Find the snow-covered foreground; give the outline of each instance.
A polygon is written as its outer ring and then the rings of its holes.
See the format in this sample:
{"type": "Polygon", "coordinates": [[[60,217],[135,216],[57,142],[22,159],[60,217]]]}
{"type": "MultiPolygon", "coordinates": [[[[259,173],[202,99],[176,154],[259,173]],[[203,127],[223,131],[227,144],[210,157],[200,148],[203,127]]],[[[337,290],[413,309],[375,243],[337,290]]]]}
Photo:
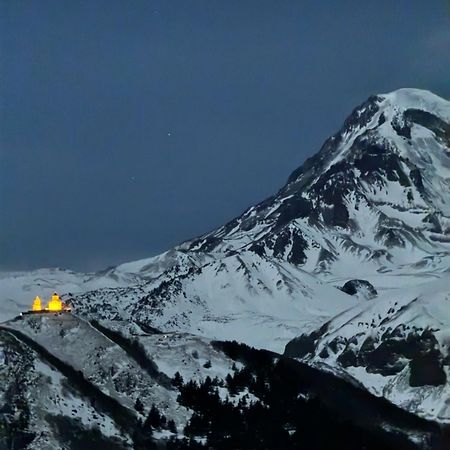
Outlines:
{"type": "Polygon", "coordinates": [[[233,369],[233,361],[212,347],[209,340],[186,334],[176,333],[166,334],[148,334],[135,327],[130,331],[117,324],[108,324],[128,339],[130,343],[138,341],[150,362],[153,372],[146,371],[132,351],[132,344],[128,348],[113,340],[91,324],[69,313],[25,315],[2,324],[0,332],[0,355],[2,359],[0,401],[9,403],[11,411],[18,414],[25,409],[30,411],[32,425],[27,432],[42,435],[45,439],[34,439],[32,448],[43,449],[48,445],[56,447],[65,434],[58,424],[67,418],[69,426],[79,426],[82,431],[93,430],[105,439],[111,439],[127,448],[132,445],[131,438],[117,422],[114,411],[102,408],[96,390],[117,402],[131,418],[145,420],[152,405],[167,417],[173,420],[181,433],[191,415],[190,411],[179,404],[177,400],[179,393],[171,384],[171,379],[177,371],[186,380],[202,380],[207,376],[223,380],[233,369]],[[78,381],[79,374],[93,386],[87,394],[78,381]],[[142,411],[134,409],[138,398],[143,406],[142,411]]]}

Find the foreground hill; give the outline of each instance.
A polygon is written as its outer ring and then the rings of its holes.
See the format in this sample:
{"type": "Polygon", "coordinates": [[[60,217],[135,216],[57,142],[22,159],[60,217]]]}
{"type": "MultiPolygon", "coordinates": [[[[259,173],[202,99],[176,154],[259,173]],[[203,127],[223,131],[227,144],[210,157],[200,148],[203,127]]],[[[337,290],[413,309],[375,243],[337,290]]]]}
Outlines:
{"type": "Polygon", "coordinates": [[[360,387],[334,376],[265,350],[257,350],[235,342],[213,342],[190,335],[175,333],[166,334],[146,333],[136,328],[132,334],[112,323],[87,322],[68,313],[24,315],[0,326],[0,347],[2,358],[0,400],[2,405],[0,443],[1,448],[25,448],[39,450],[55,448],[82,449],[103,446],[112,450],[165,448],[169,449],[230,448],[252,449],[257,448],[332,448],[345,450],[410,449],[444,449],[450,437],[449,429],[421,419],[367,393],[360,387]]]}

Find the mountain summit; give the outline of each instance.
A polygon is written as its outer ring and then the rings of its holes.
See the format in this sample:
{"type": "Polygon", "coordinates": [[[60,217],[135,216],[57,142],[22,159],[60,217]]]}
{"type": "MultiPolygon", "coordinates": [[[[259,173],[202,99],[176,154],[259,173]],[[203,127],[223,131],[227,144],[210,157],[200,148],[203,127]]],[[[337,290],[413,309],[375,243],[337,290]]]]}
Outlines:
{"type": "Polygon", "coordinates": [[[353,111],[339,131],[325,142],[320,151],[291,174],[286,185],[274,196],[248,210],[241,216],[218,230],[181,247],[188,250],[225,253],[246,248],[278,258],[319,271],[325,269],[340,251],[329,241],[333,241],[341,247],[352,248],[348,253],[364,255],[365,260],[376,260],[381,264],[396,260],[410,261],[410,246],[421,247],[424,256],[429,252],[433,253],[437,250],[431,242],[445,242],[449,240],[450,226],[450,202],[448,194],[450,162],[450,103],[428,92],[414,89],[402,89],[389,94],[373,96],[353,111]]]}

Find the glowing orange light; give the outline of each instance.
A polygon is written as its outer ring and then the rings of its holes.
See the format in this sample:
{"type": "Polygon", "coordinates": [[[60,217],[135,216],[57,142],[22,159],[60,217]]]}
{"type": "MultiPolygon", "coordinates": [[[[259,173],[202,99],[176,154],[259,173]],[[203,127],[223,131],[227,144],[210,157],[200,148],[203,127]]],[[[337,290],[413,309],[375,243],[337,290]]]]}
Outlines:
{"type": "Polygon", "coordinates": [[[41,311],[42,309],[42,305],[41,300],[39,296],[36,296],[33,302],[32,306],[32,310],[35,311],[41,311]]]}
{"type": "Polygon", "coordinates": [[[54,293],[51,298],[52,299],[48,302],[47,309],[49,311],[62,311],[63,307],[62,302],[58,294],[54,293]]]}

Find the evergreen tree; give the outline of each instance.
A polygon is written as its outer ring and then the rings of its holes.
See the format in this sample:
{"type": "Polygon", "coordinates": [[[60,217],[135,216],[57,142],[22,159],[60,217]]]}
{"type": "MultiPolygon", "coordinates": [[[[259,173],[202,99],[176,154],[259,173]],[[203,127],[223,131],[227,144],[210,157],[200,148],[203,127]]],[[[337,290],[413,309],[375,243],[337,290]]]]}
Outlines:
{"type": "Polygon", "coordinates": [[[161,416],[158,410],[155,405],[152,405],[151,409],[144,424],[144,428],[156,429],[160,429],[162,424],[161,416]]]}
{"type": "Polygon", "coordinates": [[[247,406],[247,394],[239,399],[238,406],[241,409],[245,409],[247,406]]]}
{"type": "Polygon", "coordinates": [[[142,414],[144,410],[144,406],[142,402],[139,397],[138,397],[135,402],[135,403],[134,407],[136,411],[142,414]]]}
{"type": "Polygon", "coordinates": [[[177,387],[181,387],[183,385],[184,381],[179,371],[177,371],[174,375],[173,379],[172,380],[172,384],[177,387]]]}
{"type": "Polygon", "coordinates": [[[227,387],[231,396],[233,396],[237,394],[238,392],[236,384],[234,378],[229,373],[226,377],[225,382],[226,380],[227,387]]]}
{"type": "Polygon", "coordinates": [[[213,385],[212,380],[209,376],[207,376],[202,386],[203,386],[206,391],[209,391],[211,389],[213,385]]]}
{"type": "Polygon", "coordinates": [[[156,448],[156,445],[152,439],[153,431],[152,427],[148,424],[142,425],[139,420],[138,423],[134,430],[132,435],[133,447],[134,450],[151,450],[156,448]]]}
{"type": "Polygon", "coordinates": [[[168,422],[168,430],[175,434],[177,434],[177,430],[176,425],[174,421],[175,420],[170,419],[168,422]]]}

